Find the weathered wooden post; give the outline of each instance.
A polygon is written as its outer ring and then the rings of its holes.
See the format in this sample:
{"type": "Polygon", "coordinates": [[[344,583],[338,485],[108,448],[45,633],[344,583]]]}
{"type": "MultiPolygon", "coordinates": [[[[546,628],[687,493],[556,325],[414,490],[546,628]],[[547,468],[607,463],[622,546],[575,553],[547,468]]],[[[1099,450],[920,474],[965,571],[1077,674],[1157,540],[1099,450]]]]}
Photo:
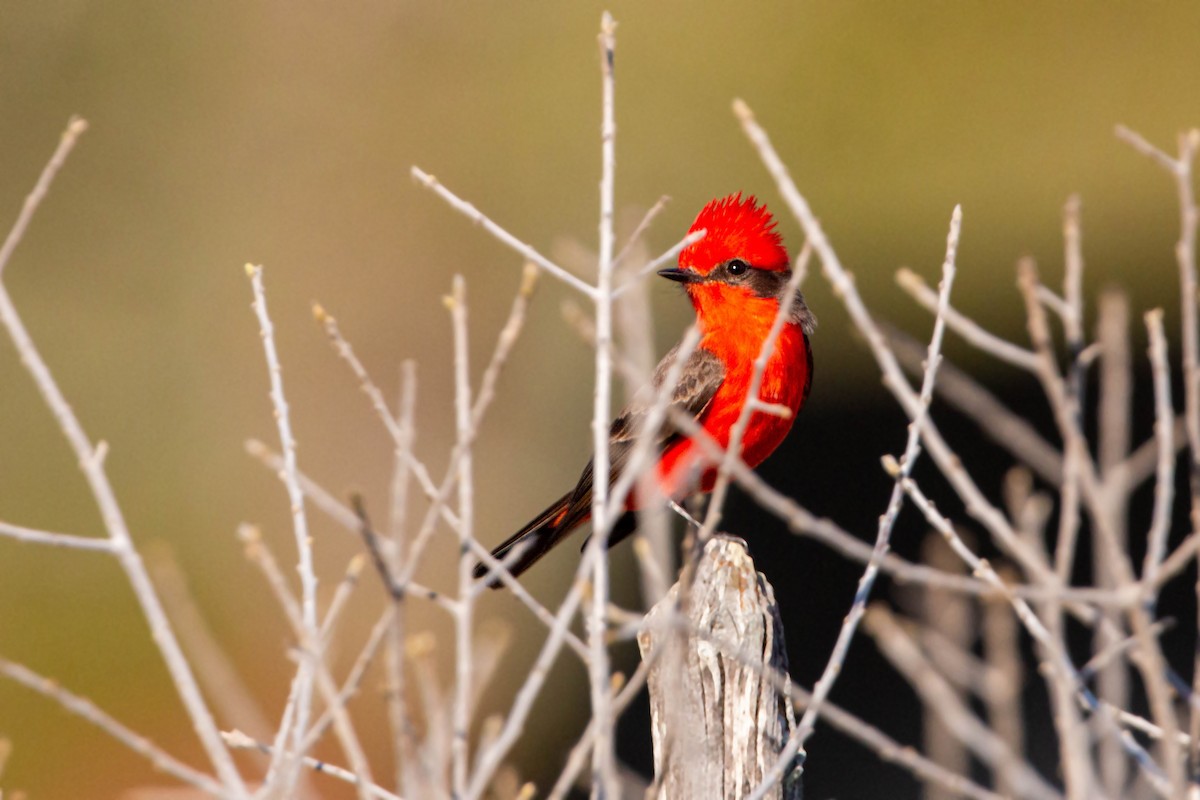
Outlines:
{"type": "MultiPolygon", "coordinates": [[[[657,792],[655,800],[737,800],[749,793],[776,759],[795,722],[786,692],[787,661],[782,628],[771,586],[756,570],[743,539],[720,534],[708,542],[698,563],[686,602],[680,603],[681,584],[677,583],[649,613],[645,628],[638,640],[643,659],[654,658],[648,683],[650,697],[657,792]]],[[[766,795],[767,800],[801,800],[800,783],[786,780],[766,795]]]]}

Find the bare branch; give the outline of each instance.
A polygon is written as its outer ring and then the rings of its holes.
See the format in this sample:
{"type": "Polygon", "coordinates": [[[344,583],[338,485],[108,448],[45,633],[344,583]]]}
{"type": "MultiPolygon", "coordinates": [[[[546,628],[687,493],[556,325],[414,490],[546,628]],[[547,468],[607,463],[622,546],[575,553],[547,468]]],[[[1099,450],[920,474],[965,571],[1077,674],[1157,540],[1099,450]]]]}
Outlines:
{"type": "MultiPolygon", "coordinates": [[[[1029,371],[1033,371],[1035,364],[1035,355],[1028,350],[1005,340],[986,331],[976,323],[950,306],[946,311],[945,317],[947,325],[967,342],[981,351],[1005,362],[1029,371]]],[[[898,271],[896,275],[897,284],[908,293],[921,305],[932,313],[937,313],[938,294],[928,286],[918,274],[906,268],[898,271]]]]}
{"type": "Polygon", "coordinates": [[[44,168],[34,188],[26,198],[18,217],[0,249],[0,274],[1,276],[17,246],[23,237],[33,217],[52,184],[54,179],[73,149],[77,140],[88,128],[87,121],[79,117],[72,117],[60,138],[59,144],[51,158],[44,168]]]}
{"type": "Polygon", "coordinates": [[[0,522],[0,536],[10,538],[20,542],[83,550],[87,550],[114,553],[114,543],[109,539],[105,539],[52,532],[29,528],[8,523],[0,522]]]}
{"type": "Polygon", "coordinates": [[[432,190],[450,205],[502,243],[519,254],[527,261],[534,263],[551,275],[589,297],[595,297],[596,289],[539,253],[531,246],[523,242],[505,230],[481,212],[473,205],[463,200],[441,184],[435,177],[414,166],[411,170],[412,176],[422,185],[432,190]]]}
{"type": "Polygon", "coordinates": [[[1166,341],[1161,308],[1145,314],[1145,322],[1150,336],[1149,355],[1152,367],[1155,401],[1155,422],[1154,427],[1159,453],[1155,485],[1155,499],[1142,574],[1142,581],[1148,602],[1158,594],[1155,585],[1166,551],[1174,494],[1175,446],[1173,440],[1173,413],[1166,341]]]}
{"type": "Polygon", "coordinates": [[[461,797],[467,786],[469,762],[468,728],[472,716],[474,595],[471,588],[474,559],[468,543],[474,539],[474,484],[472,442],[471,397],[469,378],[467,316],[465,280],[459,275],[455,275],[452,296],[444,298],[453,322],[454,362],[454,400],[456,436],[459,519],[458,533],[460,544],[458,571],[458,599],[454,606],[455,630],[455,676],[453,701],[452,782],[454,797],[461,797]]]}
{"type": "MultiPolygon", "coordinates": [[[[291,717],[293,726],[290,731],[282,725],[277,733],[276,757],[289,753],[284,741],[290,741],[292,747],[298,748],[310,722],[316,664],[319,659],[320,637],[316,606],[317,580],[313,563],[312,542],[308,527],[296,458],[296,443],[291,430],[289,408],[283,392],[282,371],[275,346],[273,325],[267,311],[261,266],[246,264],[246,273],[252,284],[254,299],[253,307],[259,323],[268,370],[271,400],[281,445],[283,463],[281,473],[289,501],[301,584],[300,619],[304,648],[289,697],[289,710],[284,714],[291,717]]],[[[285,794],[290,791],[298,778],[299,762],[285,763],[275,762],[272,771],[280,782],[279,786],[285,794]]]]}
{"type": "Polygon", "coordinates": [[[223,787],[212,778],[179,761],[150,740],[128,728],[87,699],[62,688],[56,681],[42,676],[19,664],[0,657],[0,674],[51,699],[63,708],[95,725],[136,753],[148,759],[156,768],[186,783],[215,796],[228,796],[223,787]]]}
{"type": "MultiPolygon", "coordinates": [[[[295,759],[300,763],[316,772],[325,774],[354,786],[361,794],[376,800],[404,800],[401,797],[373,783],[364,784],[354,773],[341,767],[307,756],[301,756],[297,758],[296,754],[287,754],[285,758],[295,759]]],[[[231,748],[258,751],[272,756],[276,755],[271,745],[257,741],[238,730],[223,733],[224,740],[231,748]]]]}
{"type": "MultiPolygon", "coordinates": [[[[937,395],[973,421],[988,438],[1003,448],[1053,486],[1060,486],[1062,477],[1062,454],[1044,439],[1028,421],[1011,410],[970,375],[950,362],[943,359],[935,391],[937,395]]],[[[889,325],[883,324],[889,342],[897,357],[910,374],[921,374],[925,347],[907,334],[889,325]]]]}
{"type": "Polygon", "coordinates": [[[670,199],[668,195],[662,195],[644,215],[628,238],[625,244],[613,258],[613,266],[614,270],[623,266],[630,255],[639,245],[642,237],[656,218],[665,208],[670,199]]]}
{"type": "Polygon", "coordinates": [[[610,473],[609,435],[612,365],[613,253],[614,245],[613,214],[615,169],[614,60],[616,23],[607,11],[602,15],[599,39],[602,82],[601,171],[598,276],[593,296],[596,312],[595,384],[592,426],[594,475],[601,476],[592,483],[592,534],[583,562],[590,562],[592,571],[591,602],[586,624],[589,647],[588,669],[592,714],[596,728],[592,762],[594,795],[603,798],[619,796],[614,739],[614,720],[610,691],[611,674],[605,632],[605,613],[609,599],[608,540],[615,515],[608,507],[609,481],[604,478],[610,473]]]}

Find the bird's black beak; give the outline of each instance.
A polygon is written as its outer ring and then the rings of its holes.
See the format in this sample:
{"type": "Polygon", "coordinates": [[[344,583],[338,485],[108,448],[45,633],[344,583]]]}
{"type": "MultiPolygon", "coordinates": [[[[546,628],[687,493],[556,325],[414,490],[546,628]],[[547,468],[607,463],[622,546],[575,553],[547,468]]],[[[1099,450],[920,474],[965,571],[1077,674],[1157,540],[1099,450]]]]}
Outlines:
{"type": "Polygon", "coordinates": [[[667,268],[658,271],[658,275],[673,281],[688,284],[700,281],[701,277],[698,273],[691,269],[667,268]]]}

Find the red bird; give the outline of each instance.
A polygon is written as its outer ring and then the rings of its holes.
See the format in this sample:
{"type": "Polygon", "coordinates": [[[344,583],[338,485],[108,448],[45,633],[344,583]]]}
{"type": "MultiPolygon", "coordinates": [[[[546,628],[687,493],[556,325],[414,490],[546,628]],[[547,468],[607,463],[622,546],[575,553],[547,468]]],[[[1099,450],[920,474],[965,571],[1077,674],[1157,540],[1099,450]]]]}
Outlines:
{"type": "MultiPolygon", "coordinates": [[[[695,310],[701,340],[687,359],[670,400],[673,407],[692,416],[716,442],[724,448],[746,401],[754,365],[786,293],[791,274],[789,260],[771,214],[752,197],[742,200],[741,193],[707,203],[688,232],[705,229],[705,236],[680,252],[678,268],[660,270],[659,275],[682,284],[695,310]]],[[[787,417],[761,412],[753,413],[742,442],[742,460],[751,467],[757,466],[782,442],[810,392],[813,364],[808,338],[815,326],[815,320],[798,291],[763,374],[760,393],[763,402],[785,406],[793,413],[787,417]]],[[[508,570],[519,576],[573,530],[591,518],[593,468],[589,460],[576,486],[494,550],[492,555],[500,560],[517,551],[508,570]]],[[[679,501],[694,491],[710,492],[715,482],[717,464],[705,454],[704,448],[670,424],[669,419],[655,436],[659,454],[655,476],[661,497],[679,501]]],[[[678,345],[661,360],[652,379],[653,392],[643,392],[613,421],[610,432],[610,484],[621,474],[653,401],[674,361],[678,345]]],[[[613,523],[610,545],[627,537],[636,527],[636,509],[650,498],[631,491],[623,514],[613,523]]],[[[489,573],[482,563],[474,569],[477,579],[489,573]]]]}

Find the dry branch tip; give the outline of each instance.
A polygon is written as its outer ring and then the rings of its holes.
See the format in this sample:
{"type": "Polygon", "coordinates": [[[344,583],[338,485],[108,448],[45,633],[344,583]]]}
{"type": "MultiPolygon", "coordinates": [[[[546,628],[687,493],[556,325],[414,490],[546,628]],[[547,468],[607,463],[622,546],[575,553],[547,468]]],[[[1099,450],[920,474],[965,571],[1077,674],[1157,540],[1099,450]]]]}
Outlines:
{"type": "Polygon", "coordinates": [[[885,454],[881,459],[881,463],[883,468],[889,477],[896,478],[901,474],[901,466],[898,460],[892,454],[885,454]]]}

